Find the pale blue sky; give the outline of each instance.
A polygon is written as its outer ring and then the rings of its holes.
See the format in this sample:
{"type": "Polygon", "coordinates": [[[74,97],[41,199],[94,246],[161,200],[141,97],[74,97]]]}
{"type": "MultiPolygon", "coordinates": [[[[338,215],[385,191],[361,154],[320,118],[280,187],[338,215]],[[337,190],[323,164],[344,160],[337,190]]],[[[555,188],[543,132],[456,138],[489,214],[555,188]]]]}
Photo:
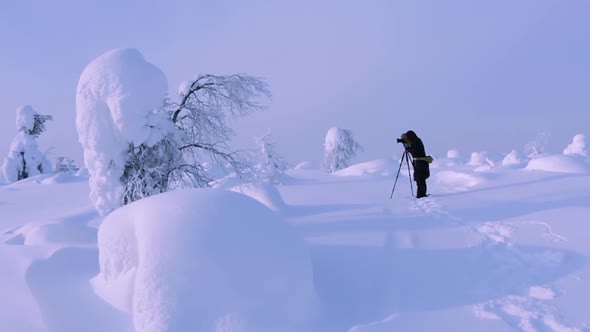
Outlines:
{"type": "Polygon", "coordinates": [[[321,158],[324,135],[332,125],[351,129],[366,151],[357,160],[387,157],[401,149],[393,141],[403,131],[413,129],[423,138],[429,153],[445,154],[449,148],[458,148],[466,152],[488,150],[502,152],[521,147],[539,131],[550,131],[552,135],[550,149],[559,153],[577,132],[590,135],[590,0],[504,0],[484,1],[462,0],[382,0],[350,1],[346,0],[254,1],[225,0],[214,1],[74,1],[20,0],[3,3],[0,8],[0,154],[4,157],[15,134],[15,111],[20,105],[29,104],[42,113],[55,115],[40,143],[43,149],[54,146],[53,154],[69,155],[81,162],[81,151],[75,129],[75,89],[82,69],[96,57],[111,48],[134,47],[167,74],[171,92],[182,82],[197,73],[226,73],[243,72],[268,78],[274,96],[270,110],[236,124],[240,147],[249,145],[254,135],[260,135],[271,129],[283,154],[293,163],[321,158]]]}

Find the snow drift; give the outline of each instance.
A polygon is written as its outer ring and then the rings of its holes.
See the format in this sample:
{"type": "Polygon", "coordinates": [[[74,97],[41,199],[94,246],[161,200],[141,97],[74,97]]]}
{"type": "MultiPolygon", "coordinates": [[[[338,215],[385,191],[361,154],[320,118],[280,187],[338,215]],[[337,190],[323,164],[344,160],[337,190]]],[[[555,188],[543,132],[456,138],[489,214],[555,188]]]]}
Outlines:
{"type": "Polygon", "coordinates": [[[167,89],[167,81],[162,71],[144,59],[140,52],[134,49],[115,49],[102,55],[90,63],[84,70],[78,83],[76,102],[77,115],[76,122],[79,140],[84,149],[84,161],[90,175],[91,199],[100,213],[105,214],[121,205],[124,187],[120,180],[126,163],[125,156],[130,146],[138,146],[142,144],[152,145],[161,140],[167,130],[167,125],[155,111],[162,105],[167,89]]]}
{"type": "Polygon", "coordinates": [[[577,134],[579,135],[575,135],[571,143],[564,149],[563,154],[568,155],[579,155],[585,157],[589,156],[588,155],[586,150],[586,146],[585,135],[583,134],[577,134]]]}
{"type": "Polygon", "coordinates": [[[389,176],[395,172],[397,172],[398,165],[393,160],[389,159],[380,159],[372,161],[355,164],[343,169],[336,171],[332,174],[336,175],[345,176],[351,176],[374,175],[389,176]]]}
{"type": "Polygon", "coordinates": [[[233,331],[242,328],[249,331],[281,331],[302,330],[315,300],[310,259],[302,238],[286,223],[270,210],[252,198],[230,191],[214,189],[186,189],[155,195],[132,203],[114,211],[103,221],[98,234],[100,273],[93,280],[97,294],[121,310],[132,313],[135,328],[137,332],[193,331],[233,331]]]}
{"type": "Polygon", "coordinates": [[[571,155],[544,155],[538,156],[530,160],[528,164],[525,168],[526,170],[571,173],[590,173],[590,163],[586,162],[583,157],[573,154],[571,155]]]}

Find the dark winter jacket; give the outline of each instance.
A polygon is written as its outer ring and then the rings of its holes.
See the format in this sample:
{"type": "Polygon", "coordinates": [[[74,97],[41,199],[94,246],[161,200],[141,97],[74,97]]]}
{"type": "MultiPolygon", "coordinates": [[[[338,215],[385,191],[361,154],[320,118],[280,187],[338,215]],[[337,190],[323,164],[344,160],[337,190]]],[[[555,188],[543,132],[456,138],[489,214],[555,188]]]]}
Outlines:
{"type": "Polygon", "coordinates": [[[422,158],[426,157],[425,148],[422,141],[414,132],[410,130],[403,135],[404,139],[405,139],[407,144],[405,145],[407,150],[411,154],[413,159],[414,177],[419,178],[427,179],[430,175],[429,167],[429,163],[424,160],[416,160],[416,158],[422,158]]]}

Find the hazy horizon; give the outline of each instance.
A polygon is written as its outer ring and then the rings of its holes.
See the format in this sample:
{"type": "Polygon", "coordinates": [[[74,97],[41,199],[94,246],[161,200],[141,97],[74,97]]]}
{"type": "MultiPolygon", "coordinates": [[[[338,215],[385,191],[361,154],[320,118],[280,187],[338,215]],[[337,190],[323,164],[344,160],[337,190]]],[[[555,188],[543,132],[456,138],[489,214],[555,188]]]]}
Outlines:
{"type": "Polygon", "coordinates": [[[348,1],[304,1],[293,4],[264,1],[226,1],[207,3],[174,1],[163,3],[101,1],[52,3],[36,0],[6,4],[0,15],[0,36],[4,48],[0,55],[0,88],[3,92],[0,131],[0,156],[5,157],[15,133],[15,111],[22,105],[31,105],[42,114],[51,114],[54,118],[39,141],[42,151],[54,146],[53,156],[68,155],[82,165],[82,151],[75,128],[75,92],[80,73],[88,63],[110,49],[126,47],[136,48],[167,75],[170,93],[175,92],[180,83],[198,73],[224,74],[242,72],[267,78],[273,97],[270,109],[238,122],[236,142],[239,147],[253,146],[253,137],[271,129],[281,153],[292,163],[321,159],[325,134],[332,125],[350,129],[365,150],[356,160],[387,157],[400,151],[394,140],[402,132],[412,128],[422,137],[430,154],[444,154],[448,149],[457,148],[466,153],[485,150],[507,152],[514,148],[520,149],[540,131],[551,133],[548,150],[560,153],[577,133],[588,133],[590,101],[590,48],[586,40],[590,30],[590,3],[578,0],[568,2],[527,0],[516,3],[504,0],[484,4],[460,0],[445,3],[377,0],[364,3],[348,1]]]}

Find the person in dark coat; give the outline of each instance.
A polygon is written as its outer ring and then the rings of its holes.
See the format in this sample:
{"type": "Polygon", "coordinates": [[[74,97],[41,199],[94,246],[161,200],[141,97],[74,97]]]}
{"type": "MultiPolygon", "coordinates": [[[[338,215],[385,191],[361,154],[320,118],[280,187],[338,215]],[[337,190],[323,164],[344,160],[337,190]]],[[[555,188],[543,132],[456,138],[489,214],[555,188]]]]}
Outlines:
{"type": "Polygon", "coordinates": [[[412,163],[414,170],[414,179],[417,185],[417,198],[427,197],[427,188],[426,179],[430,178],[429,161],[427,161],[431,158],[426,156],[424,144],[414,131],[410,130],[403,134],[402,133],[402,138],[405,142],[404,146],[411,155],[413,160],[412,163]]]}

